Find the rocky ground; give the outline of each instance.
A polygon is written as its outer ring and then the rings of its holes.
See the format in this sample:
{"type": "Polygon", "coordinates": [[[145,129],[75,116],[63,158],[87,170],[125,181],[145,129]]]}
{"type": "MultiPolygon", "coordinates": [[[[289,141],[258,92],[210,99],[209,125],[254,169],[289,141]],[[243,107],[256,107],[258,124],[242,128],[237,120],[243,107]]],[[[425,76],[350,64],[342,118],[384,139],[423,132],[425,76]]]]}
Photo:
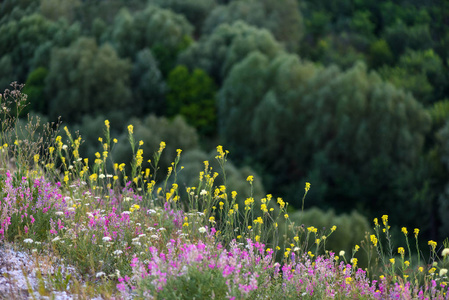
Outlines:
{"type": "MultiPolygon", "coordinates": [[[[16,250],[12,245],[4,245],[0,244],[0,299],[55,299],[59,300],[74,299],[78,299],[78,296],[74,296],[64,291],[55,291],[55,289],[49,286],[49,276],[55,275],[55,263],[51,261],[48,257],[42,256],[37,257],[29,254],[25,251],[16,250]],[[43,276],[44,280],[39,280],[39,269],[43,276]],[[44,292],[39,293],[39,290],[44,290],[44,292]],[[46,289],[42,289],[43,285],[46,289]],[[42,288],[39,289],[39,284],[42,288]]],[[[65,279],[66,274],[71,274],[75,277],[75,270],[70,267],[61,267],[61,273],[65,279]]],[[[95,299],[102,299],[101,296],[95,299]]]]}

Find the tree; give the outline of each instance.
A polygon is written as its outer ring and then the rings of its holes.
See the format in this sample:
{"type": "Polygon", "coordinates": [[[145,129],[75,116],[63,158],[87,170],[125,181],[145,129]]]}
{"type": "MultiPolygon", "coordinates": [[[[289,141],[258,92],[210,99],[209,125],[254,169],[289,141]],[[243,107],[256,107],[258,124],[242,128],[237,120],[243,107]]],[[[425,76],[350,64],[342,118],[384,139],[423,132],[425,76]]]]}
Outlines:
{"type": "Polygon", "coordinates": [[[217,5],[216,0],[192,0],[188,1],[182,0],[150,0],[149,3],[157,5],[163,8],[169,9],[176,13],[184,16],[195,28],[196,35],[200,33],[204,22],[207,17],[210,13],[217,5]]]}
{"type": "Polygon", "coordinates": [[[45,81],[48,74],[48,70],[42,67],[41,67],[32,71],[28,77],[24,88],[23,93],[28,95],[29,107],[26,108],[28,112],[29,110],[40,113],[46,113],[48,109],[44,89],[45,91],[45,81]]]}
{"type": "Polygon", "coordinates": [[[174,67],[174,63],[179,52],[187,47],[192,40],[191,36],[193,28],[184,17],[173,12],[153,5],[149,5],[143,11],[138,11],[133,14],[125,8],[121,9],[117,15],[108,35],[114,46],[121,57],[134,57],[141,50],[149,47],[159,62],[161,71],[166,74],[174,67]]]}
{"type": "Polygon", "coordinates": [[[67,122],[80,121],[83,115],[101,113],[107,116],[114,111],[118,111],[122,114],[132,111],[131,98],[131,93],[128,86],[131,66],[129,61],[120,59],[112,47],[108,44],[98,47],[94,39],[88,38],[81,38],[69,47],[65,48],[55,49],[52,53],[49,71],[46,81],[46,92],[49,98],[49,116],[54,119],[61,115],[67,122]]]}
{"type": "Polygon", "coordinates": [[[240,20],[258,28],[263,28],[268,29],[279,42],[285,45],[288,50],[294,52],[299,49],[300,42],[304,32],[303,19],[297,1],[293,0],[264,0],[260,1],[254,0],[231,1],[227,6],[219,6],[212,11],[206,20],[203,30],[204,34],[210,34],[220,25],[225,23],[230,24],[240,20]]]}
{"type": "Polygon", "coordinates": [[[200,133],[208,135],[215,133],[216,125],[216,109],[215,98],[216,88],[212,79],[201,69],[196,69],[190,73],[186,66],[179,65],[169,73],[167,81],[168,88],[167,99],[167,115],[170,116],[181,114],[191,126],[195,127],[200,133]]]}
{"type": "Polygon", "coordinates": [[[197,42],[181,53],[178,62],[185,65],[191,70],[198,68],[205,70],[215,81],[219,86],[223,81],[229,72],[235,64],[243,60],[249,54],[254,51],[258,51],[268,56],[270,59],[275,57],[278,53],[283,51],[282,47],[273,37],[270,32],[264,29],[258,29],[243,22],[237,21],[231,25],[223,24],[216,28],[212,34],[203,37],[197,42]]]}
{"type": "Polygon", "coordinates": [[[311,181],[317,188],[310,192],[310,203],[324,207],[332,206],[339,210],[358,209],[371,214],[375,211],[393,211],[394,205],[410,196],[399,193],[406,187],[411,191],[419,190],[422,186],[417,185],[412,176],[406,181],[404,174],[412,174],[418,163],[424,144],[424,137],[430,126],[429,116],[419,103],[410,95],[382,81],[376,73],[368,73],[364,65],[359,64],[344,72],[335,67],[321,69],[301,61],[296,57],[282,54],[270,62],[265,56],[255,53],[234,66],[219,92],[219,118],[221,133],[227,147],[236,155],[253,161],[253,165],[259,165],[263,173],[274,174],[268,178],[267,187],[271,191],[283,193],[294,206],[300,198],[296,191],[301,189],[304,181],[311,181]]]}
{"type": "Polygon", "coordinates": [[[165,111],[165,101],[166,85],[163,78],[163,75],[158,66],[158,64],[151,51],[147,48],[138,52],[134,61],[131,76],[131,84],[134,101],[137,109],[135,115],[139,115],[142,116],[150,113],[158,115],[162,115],[165,111]]]}

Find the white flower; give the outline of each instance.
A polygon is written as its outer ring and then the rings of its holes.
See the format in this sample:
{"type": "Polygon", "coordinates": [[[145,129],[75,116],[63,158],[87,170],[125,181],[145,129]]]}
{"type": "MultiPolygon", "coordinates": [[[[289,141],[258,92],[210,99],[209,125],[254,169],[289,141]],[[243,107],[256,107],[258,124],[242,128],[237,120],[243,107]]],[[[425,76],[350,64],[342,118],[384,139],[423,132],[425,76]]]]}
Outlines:
{"type": "Polygon", "coordinates": [[[296,247],[292,250],[295,251],[299,251],[301,249],[298,247],[296,247]]]}
{"type": "Polygon", "coordinates": [[[113,253],[113,254],[118,256],[119,255],[123,253],[123,251],[121,250],[115,250],[113,253]]]}
{"type": "Polygon", "coordinates": [[[156,239],[160,239],[159,238],[157,235],[151,235],[150,238],[158,240],[156,239]]]}
{"type": "Polygon", "coordinates": [[[124,200],[125,201],[127,202],[132,200],[132,198],[130,197],[125,197],[124,200]]]}
{"type": "Polygon", "coordinates": [[[114,176],[111,174],[107,174],[106,177],[108,178],[112,178],[114,176]]]}
{"type": "Polygon", "coordinates": [[[63,150],[67,150],[68,146],[64,144],[62,147],[63,150]]]}
{"type": "Polygon", "coordinates": [[[200,233],[205,233],[207,231],[205,227],[201,227],[198,229],[200,233]]]}
{"type": "Polygon", "coordinates": [[[59,216],[64,214],[65,213],[61,211],[58,211],[54,213],[59,216]]]}
{"type": "Polygon", "coordinates": [[[96,278],[102,277],[106,275],[104,272],[99,272],[96,274],[96,278]]]}
{"type": "Polygon", "coordinates": [[[108,242],[112,240],[112,238],[107,236],[106,236],[102,238],[103,242],[108,242]]]}
{"type": "Polygon", "coordinates": [[[100,174],[99,177],[100,179],[104,179],[106,176],[104,174],[100,174]]]}
{"type": "Polygon", "coordinates": [[[130,214],[132,212],[128,211],[123,211],[122,214],[130,214]]]}
{"type": "Polygon", "coordinates": [[[41,243],[42,242],[35,241],[36,246],[37,245],[40,245],[41,243]]]}
{"type": "Polygon", "coordinates": [[[133,238],[132,241],[135,242],[139,241],[139,237],[135,237],[137,238],[133,238]]]}
{"type": "Polygon", "coordinates": [[[147,214],[153,214],[157,212],[153,209],[149,209],[148,211],[147,209],[147,214]]]}
{"type": "Polygon", "coordinates": [[[339,253],[339,256],[344,257],[345,253],[344,249],[343,251],[342,249],[339,253]]]}
{"type": "Polygon", "coordinates": [[[442,268],[439,273],[439,275],[440,277],[445,275],[446,273],[447,275],[448,270],[444,268],[442,268]]]}
{"type": "Polygon", "coordinates": [[[442,252],[442,256],[445,257],[449,255],[449,248],[444,248],[442,252]]]}
{"type": "Polygon", "coordinates": [[[137,246],[141,246],[141,243],[137,241],[133,241],[132,244],[137,246]]]}
{"type": "Polygon", "coordinates": [[[204,188],[200,193],[201,196],[207,195],[208,193],[204,188]]]}
{"type": "Polygon", "coordinates": [[[37,251],[37,249],[32,249],[32,253],[36,253],[37,251]]]}
{"type": "Polygon", "coordinates": [[[149,231],[153,231],[156,229],[153,227],[149,227],[145,230],[149,231]]]}
{"type": "Polygon", "coordinates": [[[166,229],[162,227],[158,229],[160,230],[158,231],[165,231],[166,229]]]}
{"type": "Polygon", "coordinates": [[[52,241],[53,242],[59,241],[60,239],[60,237],[59,236],[55,237],[52,241]]]}
{"type": "Polygon", "coordinates": [[[144,237],[147,235],[145,234],[139,234],[138,238],[139,236],[139,238],[144,237]]]}
{"type": "Polygon", "coordinates": [[[29,243],[33,243],[33,240],[29,238],[28,238],[24,240],[25,241],[23,242],[28,244],[29,243]]]}

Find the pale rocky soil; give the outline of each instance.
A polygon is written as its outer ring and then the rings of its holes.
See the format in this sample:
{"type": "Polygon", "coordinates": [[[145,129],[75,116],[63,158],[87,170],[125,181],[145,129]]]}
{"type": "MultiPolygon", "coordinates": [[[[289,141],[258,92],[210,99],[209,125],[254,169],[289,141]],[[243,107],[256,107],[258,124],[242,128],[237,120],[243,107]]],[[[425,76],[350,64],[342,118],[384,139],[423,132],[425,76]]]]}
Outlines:
{"type": "MultiPolygon", "coordinates": [[[[54,299],[58,300],[79,299],[78,296],[71,295],[66,292],[52,291],[47,294],[49,295],[43,296],[38,293],[38,285],[39,281],[37,275],[36,270],[40,269],[44,277],[48,274],[52,274],[56,271],[53,264],[48,257],[39,257],[39,269],[36,265],[36,258],[24,251],[15,250],[11,245],[0,245],[0,299],[54,299]]],[[[74,268],[68,267],[62,267],[62,274],[72,274],[72,277],[76,276],[74,268]]],[[[98,300],[103,298],[97,297],[98,300]]]]}

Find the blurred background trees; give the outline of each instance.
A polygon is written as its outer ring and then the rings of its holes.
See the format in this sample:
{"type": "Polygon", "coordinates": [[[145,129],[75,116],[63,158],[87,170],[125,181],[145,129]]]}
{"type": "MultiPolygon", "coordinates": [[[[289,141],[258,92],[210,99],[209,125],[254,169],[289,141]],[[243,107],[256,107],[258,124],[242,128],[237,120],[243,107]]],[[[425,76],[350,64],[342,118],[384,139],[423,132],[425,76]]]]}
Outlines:
{"type": "Polygon", "coordinates": [[[179,147],[184,150],[181,163],[185,168],[179,175],[185,186],[193,185],[205,159],[214,161],[214,147],[220,144],[231,151],[227,183],[245,199],[245,176],[255,173],[257,181],[256,197],[264,197],[265,190],[290,202],[291,216],[298,215],[305,180],[313,185],[306,200],[305,219],[329,226],[324,220],[331,219],[343,226],[366,228],[362,215],[368,219],[389,213],[391,222],[401,226],[420,227],[427,238],[440,239],[449,234],[447,211],[449,204],[449,80],[449,4],[441,1],[383,1],[363,0],[334,2],[322,0],[118,0],[103,1],[56,0],[5,0],[0,3],[0,90],[4,90],[13,81],[26,84],[24,91],[29,95],[30,104],[23,113],[38,114],[54,122],[61,115],[62,121],[75,129],[80,129],[86,141],[82,146],[83,155],[91,157],[96,153],[105,118],[111,121],[111,132],[119,141],[112,154],[119,163],[131,161],[131,151],[127,145],[127,125],[133,123],[136,140],[144,140],[143,151],[150,158],[162,139],[168,144],[159,169],[165,172],[179,147]],[[314,205],[322,210],[311,210],[314,205]]]}

